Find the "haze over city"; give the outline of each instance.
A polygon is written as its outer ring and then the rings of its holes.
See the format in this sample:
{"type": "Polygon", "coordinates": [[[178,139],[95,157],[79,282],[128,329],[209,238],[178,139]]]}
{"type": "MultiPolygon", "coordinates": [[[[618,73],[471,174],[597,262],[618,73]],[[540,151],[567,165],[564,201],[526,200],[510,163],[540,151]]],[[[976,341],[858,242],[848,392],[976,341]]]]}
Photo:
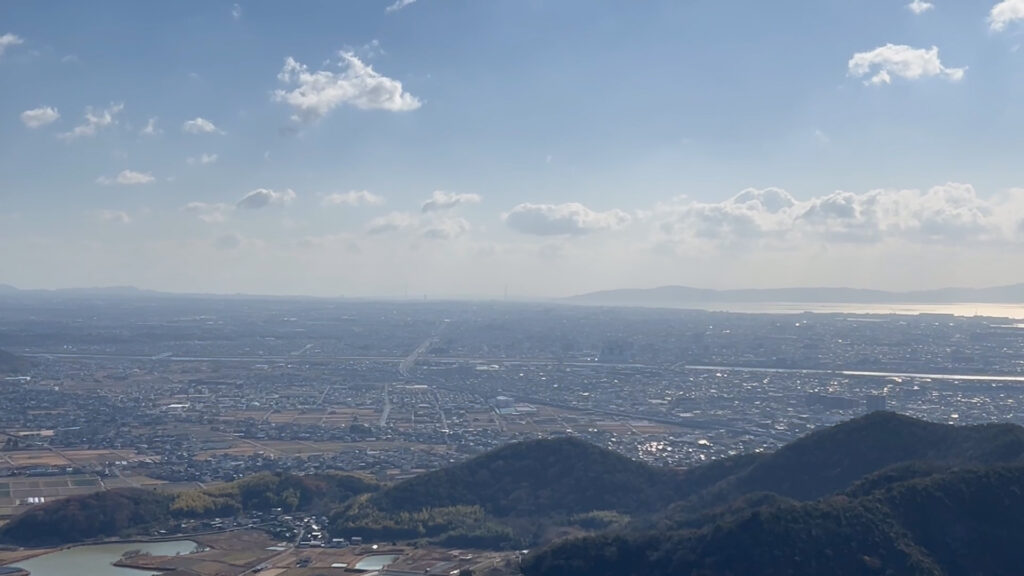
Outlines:
{"type": "Polygon", "coordinates": [[[937,576],[1018,575],[1024,556],[1024,183],[1020,168],[1024,127],[1024,0],[605,1],[579,0],[93,0],[0,0],[0,576],[326,576],[710,576],[937,576]]]}
{"type": "Polygon", "coordinates": [[[1024,192],[1015,145],[1024,126],[1022,2],[900,2],[729,3],[457,2],[401,1],[258,3],[254,2],[103,3],[5,2],[0,9],[0,199],[0,280],[25,288],[125,285],[170,291],[369,296],[561,296],[603,289],[681,284],[712,288],[835,286],[901,290],[1010,284],[1021,280],[1024,192]]]}

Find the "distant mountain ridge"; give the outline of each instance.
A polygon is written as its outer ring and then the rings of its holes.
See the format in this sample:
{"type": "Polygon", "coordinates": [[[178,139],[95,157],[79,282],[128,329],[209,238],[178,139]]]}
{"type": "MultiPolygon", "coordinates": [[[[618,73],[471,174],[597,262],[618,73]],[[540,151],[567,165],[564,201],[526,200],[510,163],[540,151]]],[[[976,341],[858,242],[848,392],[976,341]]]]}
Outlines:
{"type": "Polygon", "coordinates": [[[836,287],[800,287],[790,288],[717,290],[678,286],[665,286],[647,289],[622,289],[593,292],[568,297],[563,301],[580,304],[625,305],[664,305],[750,303],[811,303],[834,304],[944,304],[967,303],[1010,304],[1024,303],[1024,283],[986,288],[970,288],[952,287],[928,290],[902,292],[836,287]]]}
{"type": "Polygon", "coordinates": [[[158,291],[142,289],[131,286],[115,286],[45,289],[21,289],[9,284],[0,284],[0,295],[16,295],[20,294],[33,295],[51,294],[56,295],[101,296],[129,296],[166,294],[158,291]]]}

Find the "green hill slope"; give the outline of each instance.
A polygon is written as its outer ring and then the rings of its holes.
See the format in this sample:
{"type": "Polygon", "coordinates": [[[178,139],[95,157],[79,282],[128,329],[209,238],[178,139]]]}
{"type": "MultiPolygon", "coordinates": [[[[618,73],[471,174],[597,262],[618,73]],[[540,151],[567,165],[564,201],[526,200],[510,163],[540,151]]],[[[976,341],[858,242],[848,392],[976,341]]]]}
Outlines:
{"type": "Polygon", "coordinates": [[[582,513],[594,510],[612,510],[629,513],[654,511],[680,498],[683,484],[681,474],[674,470],[650,466],[578,439],[565,437],[511,444],[460,464],[409,479],[384,490],[373,496],[369,501],[382,512],[396,512],[455,506],[479,506],[490,515],[531,517],[582,513]]]}
{"type": "Polygon", "coordinates": [[[147,532],[156,527],[165,527],[173,521],[188,518],[229,517],[241,512],[266,511],[278,507],[288,511],[325,512],[340,502],[378,489],[378,485],[358,477],[344,474],[322,474],[306,476],[265,473],[210,489],[181,492],[174,495],[134,488],[117,489],[53,501],[30,509],[15,517],[0,528],[0,541],[23,546],[57,545],[103,538],[132,536],[147,532]]]}
{"type": "Polygon", "coordinates": [[[13,518],[0,529],[0,540],[23,546],[51,546],[97,538],[129,536],[149,527],[161,525],[170,520],[170,505],[174,497],[148,490],[131,488],[107,491],[50,502],[33,508],[13,518]]]}
{"type": "Polygon", "coordinates": [[[717,575],[852,575],[887,574],[933,576],[1019,574],[1024,561],[1024,465],[1015,465],[956,471],[890,484],[859,498],[838,496],[810,503],[774,503],[697,529],[585,538],[563,542],[528,558],[522,567],[526,576],[540,576],[717,575]]]}
{"type": "Polygon", "coordinates": [[[748,493],[769,492],[799,500],[815,499],[843,490],[864,477],[892,466],[913,462],[931,462],[942,467],[1007,463],[1024,460],[1024,427],[1007,424],[993,424],[963,427],[928,422],[888,412],[877,412],[811,433],[784,446],[700,494],[691,505],[709,506],[721,504],[748,493]]]}
{"type": "MultiPolygon", "coordinates": [[[[232,515],[241,511],[281,508],[329,515],[332,534],[380,540],[422,539],[450,547],[512,548],[533,547],[564,536],[611,528],[630,531],[562,544],[578,552],[574,562],[591,570],[594,556],[613,566],[635,561],[639,550],[662,550],[673,557],[651,569],[672,568],[739,570],[724,554],[728,546],[777,547],[826,567],[830,558],[841,558],[846,570],[855,551],[877,549],[863,560],[864,566],[884,565],[904,573],[936,574],[934,564],[956,563],[936,551],[940,539],[957,535],[927,532],[931,522],[953,522],[969,503],[984,511],[993,508],[984,498],[987,489],[1008,506],[1016,506],[1015,494],[1000,492],[1010,485],[1005,476],[994,475],[985,486],[981,476],[956,476],[958,468],[1017,471],[1024,463],[1024,429],[1011,425],[959,427],[930,423],[889,413],[876,413],[807,435],[773,453],[735,456],[683,471],[653,467],[576,438],[556,438],[511,444],[459,464],[384,487],[353,476],[327,474],[317,476],[257,475],[223,487],[180,494],[157,502],[132,492],[111,492],[98,497],[69,498],[30,511],[0,528],[0,538],[7,542],[72,541],[126,533],[168,520],[232,515]],[[977,494],[961,501],[951,478],[977,494]],[[926,509],[915,507],[913,497],[935,502],[926,509]],[[111,521],[91,522],[82,515],[111,521]],[[932,514],[926,522],[913,515],[932,514]],[[74,526],[69,532],[58,523],[74,526]]],[[[968,559],[982,544],[960,534],[968,559]]],[[[984,516],[967,517],[978,534],[989,529],[984,516]]],[[[553,566],[561,566],[556,557],[541,555],[553,566]]],[[[553,574],[542,563],[535,574],[553,574]]],[[[771,560],[759,552],[750,557],[757,561],[771,560]]]]}
{"type": "Polygon", "coordinates": [[[728,464],[704,471],[689,482],[681,471],[650,466],[578,439],[565,437],[518,443],[502,447],[468,461],[406,480],[372,495],[347,502],[331,514],[331,527],[335,533],[390,540],[426,538],[445,546],[500,548],[518,548],[549,540],[557,531],[568,528],[583,529],[626,521],[634,515],[648,515],[695,491],[687,486],[711,485],[732,472],[728,464]]]}

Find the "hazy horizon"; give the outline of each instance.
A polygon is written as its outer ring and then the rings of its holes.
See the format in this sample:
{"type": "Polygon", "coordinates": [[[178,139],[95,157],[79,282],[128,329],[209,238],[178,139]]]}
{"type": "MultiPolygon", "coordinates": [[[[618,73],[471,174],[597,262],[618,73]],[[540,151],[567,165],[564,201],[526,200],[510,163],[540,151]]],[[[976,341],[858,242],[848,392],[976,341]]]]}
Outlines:
{"type": "Polygon", "coordinates": [[[105,9],[66,0],[45,3],[5,1],[0,29],[0,176],[0,281],[30,289],[128,285],[167,292],[368,297],[428,297],[551,298],[611,289],[684,285],[718,289],[793,286],[841,286],[900,291],[956,286],[1002,286],[1024,281],[1024,181],[1016,169],[1024,120],[1023,10],[1017,0],[974,3],[828,0],[785,10],[764,2],[607,4],[564,2],[393,0],[295,5],[248,2],[104,3],[105,9]]]}
{"type": "Polygon", "coordinates": [[[50,288],[27,288],[0,281],[0,298],[9,289],[24,294],[130,294],[168,296],[223,298],[332,299],[374,302],[424,302],[487,302],[532,303],[561,302],[569,304],[626,307],[653,307],[706,309],[729,312],[786,313],[802,310],[821,312],[839,312],[877,314],[900,313],[948,313],[962,316],[977,315],[979,305],[987,311],[980,315],[1024,319],[1024,304],[1007,295],[1006,289],[1024,288],[1024,283],[998,286],[946,286],[914,291],[888,291],[846,286],[769,286],[761,288],[706,288],[698,286],[670,285],[646,287],[628,287],[552,296],[527,296],[507,292],[500,294],[471,294],[385,293],[370,295],[237,292],[171,291],[129,285],[81,286],[50,288]],[[889,297],[889,300],[840,300],[832,291],[861,292],[889,297]],[[708,293],[692,299],[661,291],[674,289],[708,293]],[[779,293],[789,293],[799,296],[792,298],[768,298],[779,293]],[[736,294],[754,294],[752,299],[733,299],[736,294]],[[982,298],[959,297],[965,293],[975,293],[982,298]],[[815,299],[814,293],[828,298],[815,299]],[[942,293],[946,291],[954,292],[952,296],[942,293]]]}

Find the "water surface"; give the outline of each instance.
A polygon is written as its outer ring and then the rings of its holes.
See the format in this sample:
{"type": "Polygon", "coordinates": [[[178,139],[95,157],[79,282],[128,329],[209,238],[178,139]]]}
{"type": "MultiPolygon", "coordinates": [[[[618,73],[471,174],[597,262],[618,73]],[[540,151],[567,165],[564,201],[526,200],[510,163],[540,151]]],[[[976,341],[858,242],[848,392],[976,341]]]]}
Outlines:
{"type": "Polygon", "coordinates": [[[156,556],[171,556],[190,553],[196,549],[196,542],[183,540],[179,541],[144,543],[118,543],[75,547],[47,554],[18,563],[16,566],[29,571],[32,576],[141,576],[161,574],[162,572],[118,567],[112,565],[126,552],[136,550],[156,556]]]}
{"type": "Polygon", "coordinates": [[[396,561],[399,557],[398,555],[383,555],[373,555],[365,557],[355,564],[354,568],[360,570],[378,570],[396,561]]]}

